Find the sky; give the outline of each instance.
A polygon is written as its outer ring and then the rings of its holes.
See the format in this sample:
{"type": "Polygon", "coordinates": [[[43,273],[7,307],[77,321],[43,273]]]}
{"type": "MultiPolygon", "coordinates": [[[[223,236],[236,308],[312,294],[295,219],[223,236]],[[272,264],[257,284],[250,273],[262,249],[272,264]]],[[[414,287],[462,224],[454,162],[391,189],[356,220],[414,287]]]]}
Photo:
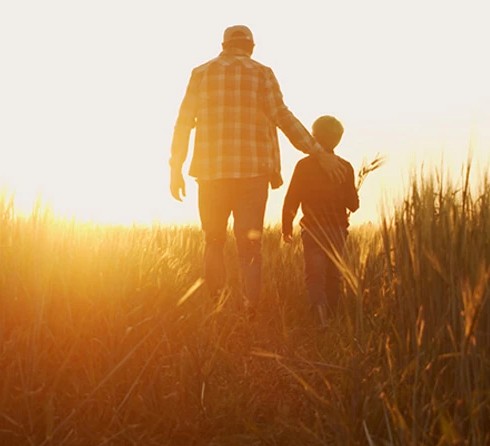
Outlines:
{"type": "MultiPolygon", "coordinates": [[[[103,223],[198,224],[195,180],[186,176],[188,195],[182,204],[171,199],[168,189],[169,179],[168,159],[174,123],[192,68],[216,56],[220,52],[223,30],[231,24],[247,24],[253,31],[256,44],[253,58],[275,70],[286,104],[308,129],[319,115],[334,114],[345,126],[344,138],[335,152],[352,162],[355,170],[379,153],[388,157],[385,165],[367,178],[360,192],[361,209],[350,217],[352,225],[378,220],[381,208],[389,209],[406,186],[410,170],[432,163],[445,166],[458,176],[471,146],[475,171],[487,169],[490,149],[490,67],[487,60],[490,34],[484,1],[352,1],[305,0],[301,2],[270,0],[266,1],[184,0],[178,2],[139,0],[67,0],[53,1],[1,0],[0,11],[0,190],[15,194],[18,213],[28,213],[38,196],[58,215],[103,223]]],[[[280,135],[284,187],[270,192],[265,219],[269,224],[278,221],[286,187],[295,163],[304,155],[280,135]]]]}

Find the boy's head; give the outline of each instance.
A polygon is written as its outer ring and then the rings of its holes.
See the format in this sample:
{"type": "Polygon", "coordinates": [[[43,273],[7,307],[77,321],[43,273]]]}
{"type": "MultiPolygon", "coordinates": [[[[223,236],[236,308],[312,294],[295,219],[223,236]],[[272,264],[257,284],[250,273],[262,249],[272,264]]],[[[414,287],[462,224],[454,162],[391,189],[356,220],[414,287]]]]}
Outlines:
{"type": "Polygon", "coordinates": [[[312,133],[314,137],[326,150],[333,151],[340,141],[342,137],[344,130],[342,125],[335,117],[326,115],[318,118],[313,124],[312,129],[312,133]]]}

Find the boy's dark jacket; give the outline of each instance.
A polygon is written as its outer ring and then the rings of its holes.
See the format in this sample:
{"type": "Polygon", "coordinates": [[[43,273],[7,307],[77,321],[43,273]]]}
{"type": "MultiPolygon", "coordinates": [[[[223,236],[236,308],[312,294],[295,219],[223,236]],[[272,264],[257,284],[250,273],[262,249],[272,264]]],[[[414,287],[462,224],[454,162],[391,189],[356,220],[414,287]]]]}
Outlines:
{"type": "Polygon", "coordinates": [[[286,235],[292,234],[293,222],[300,204],[302,208],[303,215],[300,224],[318,234],[322,234],[329,230],[346,230],[349,224],[347,210],[354,212],[359,206],[359,200],[354,178],[354,170],[349,162],[339,157],[348,170],[342,183],[337,182],[329,177],[322,169],[316,159],[309,156],[300,160],[296,165],[284,202],[282,216],[282,232],[286,235]]]}

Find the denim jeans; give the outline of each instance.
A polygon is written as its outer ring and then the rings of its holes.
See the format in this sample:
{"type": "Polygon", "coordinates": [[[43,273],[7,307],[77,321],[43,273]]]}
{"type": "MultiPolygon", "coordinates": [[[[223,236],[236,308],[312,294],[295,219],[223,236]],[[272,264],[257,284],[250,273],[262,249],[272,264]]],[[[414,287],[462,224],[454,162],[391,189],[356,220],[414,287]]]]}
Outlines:
{"type": "Polygon", "coordinates": [[[204,276],[209,288],[213,294],[224,286],[226,275],[224,252],[229,217],[233,213],[233,225],[245,295],[252,303],[256,303],[259,297],[261,284],[261,241],[266,203],[268,195],[268,178],[264,176],[250,178],[207,180],[199,180],[198,197],[200,218],[205,237],[204,266],[204,276]]]}
{"type": "Polygon", "coordinates": [[[307,230],[303,228],[301,233],[303,242],[305,273],[305,282],[311,305],[326,305],[330,311],[336,311],[339,303],[340,282],[341,276],[340,272],[335,264],[327,253],[337,252],[342,253],[347,235],[347,232],[343,229],[330,229],[321,237],[315,237],[307,230]]]}

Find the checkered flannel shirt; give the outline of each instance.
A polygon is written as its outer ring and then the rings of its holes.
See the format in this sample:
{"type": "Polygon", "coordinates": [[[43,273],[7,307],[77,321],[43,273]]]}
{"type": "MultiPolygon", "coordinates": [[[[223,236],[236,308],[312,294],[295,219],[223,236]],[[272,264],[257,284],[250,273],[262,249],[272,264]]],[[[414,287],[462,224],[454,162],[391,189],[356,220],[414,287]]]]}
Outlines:
{"type": "Polygon", "coordinates": [[[195,127],[194,149],[189,171],[189,175],[201,179],[240,178],[279,174],[280,170],[279,146],[276,127],[280,128],[296,148],[306,153],[314,153],[322,150],[310,134],[284,103],[278,82],[272,70],[239,51],[225,50],[217,57],[194,69],[178,114],[172,142],[170,164],[172,168],[181,169],[187,155],[191,130],[195,127]]]}

